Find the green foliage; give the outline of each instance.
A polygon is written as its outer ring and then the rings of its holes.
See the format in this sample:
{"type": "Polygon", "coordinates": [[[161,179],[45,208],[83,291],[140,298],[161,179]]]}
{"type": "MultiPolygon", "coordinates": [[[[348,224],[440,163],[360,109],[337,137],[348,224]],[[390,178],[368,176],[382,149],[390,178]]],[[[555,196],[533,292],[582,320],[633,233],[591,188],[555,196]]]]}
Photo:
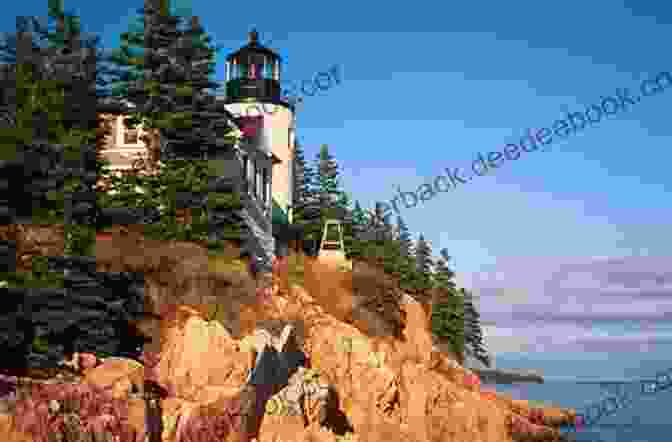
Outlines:
{"type": "Polygon", "coordinates": [[[453,352],[460,355],[464,353],[465,338],[464,337],[464,307],[462,297],[454,292],[449,292],[448,296],[443,297],[438,303],[433,306],[432,313],[432,332],[438,337],[448,341],[453,352]]]}
{"type": "Polygon", "coordinates": [[[293,218],[293,223],[299,224],[306,220],[305,213],[305,208],[310,190],[310,184],[312,175],[310,167],[306,162],[303,149],[300,143],[296,140],[295,145],[293,161],[293,169],[292,198],[293,204],[292,208],[293,218]]]}
{"type": "Polygon", "coordinates": [[[417,286],[423,290],[429,290],[432,286],[432,272],[433,264],[431,256],[432,252],[430,244],[425,240],[423,235],[421,234],[415,246],[415,252],[417,275],[417,286]]]}
{"type": "MultiPolygon", "coordinates": [[[[208,210],[224,208],[237,211],[241,206],[239,195],[224,193],[208,193],[204,204],[200,207],[192,207],[192,222],[187,224],[178,224],[176,220],[177,208],[175,202],[177,193],[206,194],[208,179],[211,170],[207,160],[170,160],[165,163],[160,163],[158,173],[150,175],[130,174],[112,178],[111,192],[98,194],[98,204],[103,207],[158,208],[161,214],[158,222],[146,224],[143,231],[147,238],[159,240],[191,241],[206,244],[214,251],[222,249],[223,244],[209,241],[208,236],[209,229],[208,210]]],[[[234,239],[240,234],[236,226],[232,226],[228,236],[234,239]]]]}
{"type": "Polygon", "coordinates": [[[71,224],[67,224],[64,226],[65,234],[65,239],[64,256],[93,256],[96,239],[96,231],[95,226],[71,224]]]}
{"type": "Polygon", "coordinates": [[[480,322],[480,315],[474,305],[472,293],[464,289],[459,290],[464,299],[464,306],[465,350],[488,368],[491,362],[490,358],[484,346],[484,342],[482,330],[480,322]]]}
{"type": "MultiPolygon", "coordinates": [[[[63,58],[78,54],[82,47],[96,47],[96,39],[81,40],[79,35],[81,27],[77,16],[64,14],[62,2],[51,0],[49,4],[49,18],[57,22],[56,30],[50,31],[34,18],[25,22],[32,24],[32,33],[29,41],[32,45],[35,59],[27,61],[17,52],[18,36],[7,35],[1,49],[6,55],[2,58],[15,68],[16,92],[10,111],[14,125],[0,129],[0,146],[18,151],[17,147],[33,144],[36,139],[62,145],[64,149],[61,161],[65,163],[78,161],[81,157],[81,146],[85,144],[95,144],[99,138],[96,118],[71,119],[71,112],[77,107],[66,101],[75,94],[80,97],[84,87],[95,82],[89,77],[86,84],[76,77],[82,73],[77,70],[70,72],[62,67],[70,63],[63,58]],[[41,124],[35,125],[35,117],[41,117],[41,124]]],[[[65,175],[62,189],[49,191],[45,198],[33,207],[32,222],[36,224],[63,224],[65,213],[64,199],[69,194],[88,190],[77,176],[65,175]]],[[[39,260],[33,262],[32,272],[8,275],[6,279],[9,285],[20,286],[35,286],[62,287],[63,275],[47,272],[46,263],[39,260]]],[[[91,255],[96,233],[91,226],[65,224],[65,255],[91,255]]],[[[19,26],[27,31],[27,24],[19,26]]]]}
{"type": "Polygon", "coordinates": [[[327,219],[336,219],[342,222],[345,249],[348,256],[352,253],[353,241],[353,229],[350,218],[351,208],[351,197],[342,188],[339,178],[338,166],[326,145],[322,145],[320,150],[312,166],[306,164],[301,147],[298,143],[294,160],[294,175],[295,179],[293,191],[293,223],[303,226],[303,240],[311,240],[319,242],[322,238],[324,225],[327,219]]]}
{"type": "MultiPolygon", "coordinates": [[[[137,106],[127,111],[127,127],[135,127],[140,123],[146,130],[155,129],[162,143],[172,146],[162,153],[154,140],[147,138],[149,153],[148,161],[139,161],[132,175],[111,178],[112,193],[99,196],[99,203],[101,207],[158,208],[160,220],[145,226],[145,235],[151,239],[189,241],[206,244],[213,255],[223,248],[222,241],[208,241],[210,213],[215,210],[219,213],[237,213],[242,207],[240,196],[233,193],[208,193],[206,199],[195,197],[206,195],[209,176],[218,174],[218,161],[208,161],[201,156],[198,148],[212,146],[222,139],[233,142],[228,126],[224,132],[205,129],[226,122],[226,114],[211,111],[207,90],[219,87],[210,77],[214,74],[215,55],[219,48],[210,46],[212,40],[195,19],[187,26],[183,18],[170,15],[165,8],[153,9],[148,3],[139,11],[139,15],[126,32],[121,35],[121,44],[110,59],[124,73],[118,77],[113,89],[113,95],[137,106]],[[176,194],[192,194],[199,203],[195,206],[189,205],[193,222],[179,225],[176,221],[176,194]],[[179,53],[175,60],[168,62],[159,53],[179,53]],[[149,77],[144,78],[144,71],[152,72],[149,77]],[[144,29],[146,23],[153,28],[144,29]],[[173,159],[195,157],[196,159],[173,159]]],[[[241,239],[241,224],[230,223],[222,234],[225,239],[241,239]]]]}
{"type": "Polygon", "coordinates": [[[364,242],[361,238],[362,234],[366,231],[367,217],[358,200],[356,201],[351,216],[351,227],[352,239],[349,245],[350,259],[362,258],[364,242]]]}
{"type": "MultiPolygon", "coordinates": [[[[161,8],[155,9],[147,2],[127,31],[122,34],[120,47],[114,51],[110,59],[122,73],[117,77],[111,94],[136,106],[129,114],[128,125],[135,128],[140,123],[147,131],[158,130],[164,142],[172,144],[171,153],[176,149],[183,149],[177,157],[183,157],[182,153],[198,154],[198,148],[216,144],[215,130],[209,129],[214,121],[227,120],[224,113],[205,112],[207,106],[211,106],[215,99],[206,92],[221,86],[211,78],[215,71],[215,55],[222,48],[211,46],[212,39],[194,17],[189,25],[184,22],[184,18],[171,15],[161,8]],[[178,55],[173,59],[165,57],[165,53],[178,55]],[[145,72],[150,72],[149,77],[145,77],[145,72]]],[[[161,152],[157,143],[148,143],[150,165],[154,166],[159,159],[168,157],[161,152]]],[[[231,138],[225,133],[218,133],[219,138],[231,138]]]]}
{"type": "Polygon", "coordinates": [[[64,288],[64,276],[63,272],[52,272],[48,270],[47,257],[41,256],[34,256],[32,260],[30,272],[0,272],[0,281],[4,282],[3,287],[42,288],[64,288]]]}

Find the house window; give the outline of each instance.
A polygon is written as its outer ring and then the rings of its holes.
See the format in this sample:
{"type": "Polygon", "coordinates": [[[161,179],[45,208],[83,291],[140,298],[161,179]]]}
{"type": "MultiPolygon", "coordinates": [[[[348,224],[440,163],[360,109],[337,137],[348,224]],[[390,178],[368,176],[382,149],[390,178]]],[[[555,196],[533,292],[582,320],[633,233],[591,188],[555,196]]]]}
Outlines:
{"type": "Polygon", "coordinates": [[[117,127],[118,129],[118,145],[122,147],[126,147],[130,146],[135,147],[144,146],[144,144],[141,140],[141,138],[144,134],[143,130],[139,125],[134,129],[127,129],[124,123],[125,117],[121,116],[118,119],[117,127]]]}

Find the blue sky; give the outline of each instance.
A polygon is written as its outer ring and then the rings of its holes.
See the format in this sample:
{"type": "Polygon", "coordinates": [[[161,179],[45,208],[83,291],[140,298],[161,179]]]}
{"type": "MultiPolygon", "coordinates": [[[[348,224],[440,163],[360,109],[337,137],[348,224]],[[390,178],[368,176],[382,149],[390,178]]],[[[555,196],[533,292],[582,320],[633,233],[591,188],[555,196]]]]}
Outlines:
{"type": "MultiPolygon", "coordinates": [[[[659,1],[471,2],[414,2],[412,8],[405,3],[359,2],[318,3],[310,2],[218,2],[194,0],[177,5],[200,16],[205,28],[224,49],[220,51],[217,78],[224,79],[224,56],[244,44],[250,27],[257,26],[263,40],[285,57],[284,78],[300,82],[339,64],[343,78],[341,84],[306,99],[297,114],[298,131],[311,159],[323,142],[330,146],[343,171],[345,187],[366,206],[394,198],[397,187],[409,192],[451,167],[469,168],[480,151],[486,154],[522,137],[528,128],[548,127],[568,111],[580,111],[625,87],[634,91],[640,81],[672,68],[669,48],[672,8],[659,1]]],[[[487,176],[480,177],[401,213],[413,232],[423,232],[436,250],[447,247],[461,283],[475,290],[486,327],[486,342],[500,365],[539,368],[549,373],[570,370],[577,375],[625,376],[638,368],[645,377],[672,355],[672,246],[672,161],[671,88],[541,151],[526,153],[487,176]]],[[[84,29],[101,35],[105,47],[115,47],[141,2],[137,0],[102,2],[67,0],[64,6],[80,14],[84,29]]],[[[15,15],[46,15],[46,2],[8,2],[0,19],[0,30],[12,31],[15,15]]]]}

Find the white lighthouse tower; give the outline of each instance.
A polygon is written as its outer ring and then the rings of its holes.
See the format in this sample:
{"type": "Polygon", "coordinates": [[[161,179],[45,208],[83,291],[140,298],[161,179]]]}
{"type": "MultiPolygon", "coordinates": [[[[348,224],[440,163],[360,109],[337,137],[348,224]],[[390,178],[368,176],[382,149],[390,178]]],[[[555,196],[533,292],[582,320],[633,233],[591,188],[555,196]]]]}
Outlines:
{"type": "Polygon", "coordinates": [[[273,203],[273,222],[291,223],[290,207],[292,202],[292,165],[295,137],[295,115],[293,105],[281,97],[281,57],[258,43],[258,32],[252,30],[248,44],[226,58],[226,108],[230,113],[244,117],[257,117],[261,120],[258,144],[260,148],[277,157],[281,162],[273,165],[271,194],[273,203]]]}
{"type": "Polygon", "coordinates": [[[248,154],[243,162],[243,169],[248,185],[248,192],[264,203],[264,214],[269,219],[270,232],[279,232],[292,223],[291,207],[292,203],[293,164],[295,140],[295,107],[281,95],[281,73],[282,61],[281,57],[269,49],[259,44],[257,30],[251,30],[248,44],[226,57],[225,91],[226,95],[224,101],[226,109],[235,116],[241,126],[252,125],[256,128],[256,133],[248,143],[248,154]]]}

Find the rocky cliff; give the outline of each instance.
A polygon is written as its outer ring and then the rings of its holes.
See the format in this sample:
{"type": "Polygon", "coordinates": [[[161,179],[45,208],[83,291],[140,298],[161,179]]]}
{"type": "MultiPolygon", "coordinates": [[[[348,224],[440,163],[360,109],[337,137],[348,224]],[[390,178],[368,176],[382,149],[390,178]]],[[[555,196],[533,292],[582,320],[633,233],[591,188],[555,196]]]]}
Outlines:
{"type": "MultiPolygon", "coordinates": [[[[65,422],[62,399],[71,395],[99,395],[108,408],[89,406],[82,433],[143,441],[150,431],[161,435],[160,440],[173,442],[204,441],[325,441],[350,440],[371,442],[386,441],[507,442],[517,440],[559,440],[558,425],[574,420],[571,410],[530,408],[525,402],[481,390],[478,377],[432,345],[428,307],[377,278],[375,269],[355,264],[351,273],[324,267],[311,258],[305,258],[303,284],[288,284],[288,269],[277,263],[271,287],[260,285],[244,273],[214,271],[205,251],[189,244],[152,244],[129,241],[96,249],[98,271],[142,272],[145,283],[145,310],[157,315],[139,327],[150,341],[144,348],[141,363],[125,358],[110,358],[80,365],[81,379],[57,392],[52,386],[53,398],[39,388],[32,404],[37,411],[27,414],[26,399],[15,400],[14,411],[0,418],[3,440],[31,440],[37,428],[24,422],[65,422]]],[[[61,432],[65,424],[55,427],[54,434],[61,432]]]]}

